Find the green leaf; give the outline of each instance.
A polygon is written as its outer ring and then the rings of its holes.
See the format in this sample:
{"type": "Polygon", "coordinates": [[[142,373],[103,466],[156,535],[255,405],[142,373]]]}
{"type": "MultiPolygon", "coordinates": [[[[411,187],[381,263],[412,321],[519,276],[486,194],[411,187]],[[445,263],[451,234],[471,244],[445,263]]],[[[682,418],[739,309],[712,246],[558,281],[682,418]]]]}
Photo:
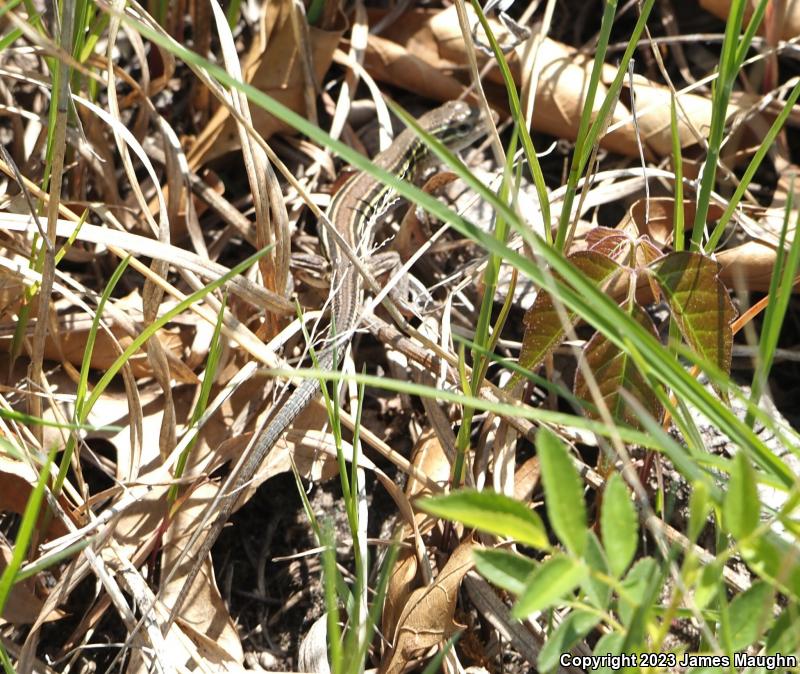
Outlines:
{"type": "MultiPolygon", "coordinates": [[[[644,560],[633,567],[622,587],[620,593],[620,598],[624,594],[632,603],[630,614],[626,621],[627,631],[623,645],[623,652],[630,652],[639,647],[647,647],[648,627],[652,625],[651,614],[663,591],[665,579],[669,564],[665,559],[661,567],[653,560],[644,560]],[[640,564],[642,568],[637,569],[640,564]]],[[[620,603],[620,615],[623,615],[622,603],[620,603]]]]}
{"type": "Polygon", "coordinates": [[[648,585],[654,574],[659,574],[658,567],[654,559],[649,556],[638,561],[631,569],[623,581],[620,593],[619,610],[620,619],[624,625],[629,626],[632,617],[646,597],[648,585]]]}
{"type": "Polygon", "coordinates": [[[708,485],[701,480],[697,480],[692,483],[692,488],[689,503],[689,521],[687,534],[690,541],[695,542],[706,525],[712,506],[710,499],[710,494],[708,485]]]}
{"type": "Polygon", "coordinates": [[[472,554],[477,571],[487,580],[495,585],[516,595],[520,595],[524,591],[527,580],[537,568],[537,564],[532,560],[517,553],[505,550],[495,549],[475,549],[472,554]]]}
{"type": "Polygon", "coordinates": [[[747,537],[759,525],[760,504],[757,490],[754,470],[749,460],[743,451],[739,451],[736,455],[732,465],[728,487],[723,504],[723,522],[726,529],[738,542],[747,537]]]}
{"type": "Polygon", "coordinates": [[[651,265],[650,269],[664,294],[676,324],[690,348],[703,360],[715,366],[719,371],[728,373],[730,369],[733,335],[731,324],[737,314],[724,286],[718,278],[719,266],[714,260],[698,253],[684,252],[672,252],[651,265]]]}
{"type": "Polygon", "coordinates": [[[591,571],[582,585],[583,589],[591,603],[602,611],[607,610],[611,599],[612,587],[602,580],[597,575],[609,576],[609,572],[607,559],[602,547],[594,532],[590,531],[587,540],[587,545],[583,557],[591,571]]]}
{"type": "Polygon", "coordinates": [[[781,591],[790,595],[795,601],[800,600],[800,553],[796,545],[792,545],[770,531],[760,536],[750,537],[746,542],[740,543],[739,548],[742,556],[750,569],[762,578],[777,586],[781,591]]]}
{"type": "Polygon", "coordinates": [[[769,584],[763,581],[758,581],[743,593],[734,598],[729,607],[729,612],[731,643],[732,650],[737,651],[743,650],[747,647],[755,644],[757,640],[769,626],[772,620],[772,609],[774,605],[774,590],[769,584]]]}
{"type": "Polygon", "coordinates": [[[720,588],[720,580],[722,573],[722,564],[716,561],[709,565],[704,566],[695,586],[694,603],[699,610],[706,608],[716,596],[720,588]]]}
{"type": "Polygon", "coordinates": [[[631,501],[630,494],[620,474],[614,473],[609,480],[604,492],[601,516],[601,528],[605,550],[611,571],[615,577],[620,577],[625,571],[633,560],[637,548],[638,526],[636,511],[631,501]]]}
{"type": "MultiPolygon", "coordinates": [[[[581,355],[592,374],[605,404],[613,418],[617,421],[638,429],[643,428],[640,417],[632,408],[621,392],[626,391],[636,399],[655,420],[659,422],[663,416],[663,408],[651,386],[636,366],[629,349],[621,349],[598,332],[591,337],[581,355]]],[[[594,403],[589,385],[585,377],[583,367],[576,370],[573,391],[578,398],[594,403]]],[[[633,319],[654,336],[658,335],[651,319],[637,304],[626,307],[633,319]]],[[[589,414],[594,418],[599,418],[599,414],[589,414]]]]}
{"type": "MultiPolygon", "coordinates": [[[[533,370],[560,344],[564,337],[564,328],[550,294],[542,290],[523,318],[524,330],[523,340],[519,358],[519,364],[529,370],[533,370]]],[[[615,274],[620,271],[620,266],[608,256],[594,251],[581,251],[566,257],[587,279],[602,289],[608,284],[615,274]]],[[[576,312],[565,310],[569,324],[574,325],[578,319],[576,312]]],[[[512,388],[522,378],[516,374],[506,389],[512,388]]]]}
{"type": "MultiPolygon", "coordinates": [[[[599,639],[592,652],[593,655],[603,656],[604,655],[621,655],[624,639],[624,635],[618,632],[611,632],[604,635],[599,639]]],[[[621,671],[610,667],[602,667],[597,670],[595,674],[609,674],[621,671]]]]}
{"type": "Polygon", "coordinates": [[[800,620],[800,608],[796,603],[792,603],[783,610],[775,622],[767,637],[766,644],[766,651],[769,655],[790,653],[794,653],[800,650],[800,632],[795,628],[800,620]]]}
{"type": "Polygon", "coordinates": [[[567,653],[578,641],[582,639],[601,621],[596,614],[575,610],[568,615],[550,636],[540,652],[537,661],[537,667],[540,672],[547,672],[559,666],[559,659],[562,653],[567,653]]]}
{"type": "Polygon", "coordinates": [[[25,460],[25,454],[17,446],[13,444],[6,438],[0,436],[0,454],[5,454],[13,459],[20,461],[25,460]]]}
{"type": "Polygon", "coordinates": [[[427,498],[418,502],[419,507],[426,512],[449,520],[456,521],[488,533],[512,539],[541,550],[548,550],[550,547],[545,529],[541,519],[535,512],[520,502],[495,492],[464,489],[445,495],[427,498]]]}
{"type": "Polygon", "coordinates": [[[521,619],[550,607],[557,603],[573,591],[584,579],[587,573],[587,568],[582,562],[559,554],[548,559],[539,566],[529,579],[523,592],[512,610],[512,615],[521,619]]]}
{"type": "Polygon", "coordinates": [[[583,491],[583,485],[565,445],[548,428],[542,427],[538,432],[536,438],[537,453],[539,457],[547,511],[553,530],[569,552],[578,557],[582,556],[586,544],[587,528],[583,491]]]}

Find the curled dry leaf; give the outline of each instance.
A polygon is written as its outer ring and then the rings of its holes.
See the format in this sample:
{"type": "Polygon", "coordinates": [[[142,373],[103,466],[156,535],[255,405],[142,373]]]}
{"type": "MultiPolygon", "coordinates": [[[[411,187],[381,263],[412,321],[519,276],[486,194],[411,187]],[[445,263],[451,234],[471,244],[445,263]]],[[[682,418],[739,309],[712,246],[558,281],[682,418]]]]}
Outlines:
{"type": "Polygon", "coordinates": [[[298,653],[298,671],[303,672],[314,672],[318,674],[330,674],[330,665],[328,659],[327,628],[328,613],[325,613],[314,622],[301,641],[298,653]]]}
{"type": "Polygon", "coordinates": [[[777,253],[775,248],[757,241],[752,241],[721,252],[715,257],[720,266],[719,278],[727,287],[732,289],[745,288],[750,291],[760,291],[765,292],[769,290],[771,279],[777,258],[777,253]]]}
{"type": "MultiPolygon", "coordinates": [[[[423,474],[438,484],[446,485],[450,478],[451,466],[434,430],[429,429],[421,433],[413,451],[412,463],[423,474]]],[[[406,488],[406,492],[409,498],[415,498],[432,494],[431,490],[410,476],[406,488]]],[[[418,525],[422,528],[424,522],[431,519],[429,515],[419,512],[416,516],[418,525]]]]}
{"type": "MultiPolygon", "coordinates": [[[[169,476],[162,468],[142,477],[142,482],[131,486],[121,494],[117,515],[103,532],[98,535],[97,552],[109,568],[133,570],[145,562],[159,543],[164,543],[164,555],[162,565],[162,580],[169,577],[176,562],[180,546],[174,538],[176,530],[180,532],[179,540],[187,539],[200,523],[200,515],[210,503],[215,491],[209,484],[201,485],[186,501],[176,516],[177,526],[169,527],[163,540],[159,536],[165,519],[169,476]]],[[[196,601],[187,602],[181,615],[181,630],[193,639],[197,653],[215,650],[214,662],[238,663],[242,661],[242,652],[236,631],[214,584],[206,581],[193,595],[196,601]],[[210,634],[215,642],[213,649],[207,643],[210,634]]],[[[185,572],[181,571],[192,557],[188,556],[170,580],[166,581],[160,597],[169,607],[177,590],[182,585],[185,572]]],[[[185,649],[182,642],[174,647],[182,654],[185,649]]],[[[166,639],[177,638],[174,628],[166,639]]],[[[101,611],[90,620],[91,624],[99,618],[101,611]]]]}
{"type": "MultiPolygon", "coordinates": [[[[371,35],[367,53],[367,68],[376,79],[394,84],[424,96],[443,101],[455,98],[469,80],[463,64],[469,62],[454,5],[440,12],[416,10],[406,12],[382,33],[378,41],[371,35]]],[[[591,59],[570,46],[544,37],[536,57],[542,65],[535,96],[536,114],[532,122],[535,129],[562,138],[575,139],[593,64],[591,59]]],[[[646,158],[664,157],[671,153],[670,109],[671,92],[668,88],[640,77],[635,77],[635,87],[638,128],[634,126],[630,109],[620,99],[610,113],[608,133],[601,140],[602,147],[630,156],[638,157],[637,137],[641,138],[646,158]]],[[[678,132],[682,148],[695,145],[711,124],[712,105],[709,98],[684,92],[680,97],[678,132]]],[[[491,104],[499,108],[508,106],[499,69],[492,68],[486,78],[500,87],[495,94],[487,88],[491,104]]],[[[617,74],[616,65],[605,64],[595,102],[595,112],[599,109],[609,85],[617,74]]],[[[519,85],[522,79],[520,71],[526,45],[522,42],[508,57],[515,82],[519,85]]],[[[514,41],[505,25],[491,17],[488,22],[499,42],[508,43],[514,41]]],[[[741,96],[729,105],[728,117],[744,113],[753,101],[741,96]]],[[[470,25],[478,23],[473,8],[467,4],[466,9],[470,25]]],[[[482,69],[489,57],[478,52],[478,66],[482,69]]],[[[487,43],[482,31],[478,31],[480,40],[487,43]]]]}
{"type": "Polygon", "coordinates": [[[515,471],[514,494],[515,499],[526,503],[529,502],[539,483],[541,470],[540,469],[539,460],[537,456],[532,456],[523,462],[515,471]]]}
{"type": "MultiPolygon", "coordinates": [[[[80,368],[86,355],[86,346],[89,329],[88,325],[75,325],[68,318],[61,323],[57,338],[49,336],[45,345],[45,358],[54,361],[65,361],[80,368]]],[[[91,367],[96,370],[107,370],[131,343],[132,339],[123,329],[112,321],[110,327],[115,340],[104,330],[98,331],[91,359],[91,367]]],[[[179,382],[196,382],[198,377],[184,366],[180,358],[186,345],[182,342],[181,335],[173,330],[160,330],[156,337],[164,349],[172,356],[169,360],[172,376],[179,382]]],[[[143,351],[132,356],[129,360],[134,377],[151,377],[153,373],[147,354],[143,351]]]]}
{"type": "Polygon", "coordinates": [[[381,619],[382,634],[395,634],[399,620],[408,602],[411,595],[418,587],[421,581],[418,572],[418,562],[414,548],[410,547],[402,547],[399,552],[398,557],[391,571],[391,575],[388,584],[381,619]]]}
{"type": "MultiPolygon", "coordinates": [[[[141,413],[141,430],[143,439],[157,437],[163,422],[163,408],[160,389],[152,381],[138,386],[135,391],[136,397],[132,400],[123,386],[115,382],[110,385],[89,413],[86,422],[97,429],[86,431],[82,438],[89,444],[100,440],[113,446],[115,478],[122,481],[130,480],[142,473],[148,473],[162,462],[156,444],[147,442],[132,442],[131,424],[133,405],[139,406],[141,413]],[[109,426],[115,426],[120,430],[103,430],[109,426]]],[[[185,418],[191,406],[191,391],[186,387],[174,389],[173,398],[178,418],[185,418]]],[[[74,395],[75,384],[65,376],[59,379],[59,394],[74,395]]],[[[64,442],[60,432],[54,429],[45,433],[45,437],[54,442],[64,442]]],[[[64,405],[65,417],[70,418],[73,412],[72,406],[64,405]]],[[[52,411],[47,411],[46,418],[56,418],[52,411]]]]}
{"type": "Polygon", "coordinates": [[[416,590],[411,595],[399,618],[397,628],[392,638],[393,648],[386,653],[379,669],[380,674],[401,674],[412,660],[424,656],[427,651],[450,637],[460,626],[453,620],[459,588],[466,573],[473,567],[472,552],[476,545],[472,540],[467,540],[457,547],[441,570],[433,584],[416,590]]]}
{"type": "MultiPolygon", "coordinates": [[[[181,628],[198,647],[199,652],[205,651],[212,661],[229,661],[243,663],[243,650],[234,624],[217,588],[210,559],[205,559],[178,617],[181,628]]],[[[164,538],[162,561],[162,578],[167,580],[161,584],[161,597],[166,606],[171,607],[183,586],[185,579],[195,562],[197,549],[203,544],[202,536],[187,554],[183,554],[184,547],[198,526],[205,511],[216,495],[219,488],[209,483],[205,483],[194,490],[178,511],[164,538]]]]}
{"type": "Polygon", "coordinates": [[[444,73],[433,65],[424,57],[410,51],[404,46],[382,36],[371,36],[365,54],[365,66],[370,74],[377,80],[395,85],[414,92],[422,96],[442,101],[458,99],[465,87],[458,79],[444,73]]]}

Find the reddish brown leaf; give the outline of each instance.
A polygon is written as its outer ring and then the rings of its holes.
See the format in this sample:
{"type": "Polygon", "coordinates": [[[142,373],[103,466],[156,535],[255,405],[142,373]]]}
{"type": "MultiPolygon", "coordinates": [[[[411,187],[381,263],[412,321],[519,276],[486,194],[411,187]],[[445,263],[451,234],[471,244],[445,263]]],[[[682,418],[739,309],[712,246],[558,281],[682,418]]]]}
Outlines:
{"type": "MultiPolygon", "coordinates": [[[[641,423],[621,393],[623,389],[633,396],[659,422],[664,412],[652,389],[634,363],[630,355],[605,338],[601,333],[596,333],[589,341],[583,353],[584,360],[593,374],[603,399],[613,418],[635,428],[641,428],[641,423]]],[[[594,404],[587,381],[583,376],[581,368],[577,368],[574,386],[574,391],[577,396],[594,404]]],[[[637,305],[633,305],[631,315],[640,324],[655,335],[655,327],[647,314],[637,305]]],[[[593,413],[587,413],[591,416],[598,417],[593,413]]]]}
{"type": "Polygon", "coordinates": [[[730,369],[733,333],[730,327],[737,314],[726,289],[719,279],[719,265],[713,260],[698,253],[679,252],[668,254],[649,267],[665,297],[674,318],[686,342],[701,359],[713,364],[720,370],[727,373],[730,369]]]}
{"type": "MultiPolygon", "coordinates": [[[[533,305],[526,313],[524,319],[525,331],[519,360],[519,364],[529,370],[535,369],[558,345],[564,339],[564,328],[549,293],[541,291],[533,305]]],[[[620,266],[607,256],[595,251],[581,251],[569,256],[569,261],[589,279],[602,288],[606,286],[620,270],[620,266]]],[[[578,320],[575,313],[567,310],[568,319],[573,326],[578,320]]],[[[521,376],[515,376],[509,385],[510,389],[520,380],[521,376]]]]}
{"type": "Polygon", "coordinates": [[[637,269],[648,265],[663,257],[663,251],[657,247],[648,236],[644,235],[638,238],[636,242],[635,265],[637,269]]]}
{"type": "Polygon", "coordinates": [[[586,241],[588,249],[605,255],[623,264],[626,257],[628,257],[633,240],[629,234],[623,230],[597,226],[587,232],[586,237],[586,241]]]}

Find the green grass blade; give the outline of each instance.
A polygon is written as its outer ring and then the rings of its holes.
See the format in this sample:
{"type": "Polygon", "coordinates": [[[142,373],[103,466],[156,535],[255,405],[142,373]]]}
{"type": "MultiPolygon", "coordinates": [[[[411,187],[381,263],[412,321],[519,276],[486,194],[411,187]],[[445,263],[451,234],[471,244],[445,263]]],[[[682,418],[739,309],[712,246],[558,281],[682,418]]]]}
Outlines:
{"type": "MultiPolygon", "coordinates": [[[[211,340],[208,356],[206,362],[205,373],[195,407],[191,413],[187,431],[193,429],[205,412],[207,407],[213,385],[216,379],[217,371],[222,352],[222,343],[221,338],[224,314],[227,304],[227,297],[224,297],[219,309],[211,340]]],[[[191,452],[197,441],[197,436],[195,435],[180,454],[175,466],[174,475],[176,479],[182,477],[191,452]]],[[[179,485],[175,484],[170,487],[167,498],[171,506],[179,496],[179,485]]]]}
{"type": "MultiPolygon", "coordinates": [[[[756,407],[767,384],[767,380],[774,360],[774,356],[780,334],[788,308],[800,259],[800,237],[797,233],[800,222],[800,212],[797,220],[789,251],[787,256],[784,247],[787,239],[788,223],[793,201],[794,180],[792,179],[779,244],[776,251],[776,258],[770,283],[769,294],[770,298],[764,318],[758,352],[759,354],[752,380],[750,402],[756,407]]],[[[752,427],[756,418],[750,408],[745,421],[752,427]]]]}

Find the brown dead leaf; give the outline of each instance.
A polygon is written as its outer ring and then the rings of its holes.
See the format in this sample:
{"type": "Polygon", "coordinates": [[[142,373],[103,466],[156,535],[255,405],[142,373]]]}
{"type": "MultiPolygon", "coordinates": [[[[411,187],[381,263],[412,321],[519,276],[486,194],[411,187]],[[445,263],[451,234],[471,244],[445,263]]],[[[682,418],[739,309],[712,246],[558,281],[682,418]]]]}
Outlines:
{"type": "MultiPolygon", "coordinates": [[[[800,3],[794,2],[786,2],[780,3],[770,2],[767,12],[774,11],[774,6],[783,6],[783,16],[772,19],[780,28],[780,35],[783,40],[789,40],[800,34],[800,3]]],[[[700,6],[724,21],[728,18],[730,12],[731,0],[700,0],[700,6]]],[[[745,2],[745,25],[752,15],[754,3],[745,2]]],[[[760,34],[764,32],[764,23],[759,29],[760,34]]],[[[770,16],[765,16],[765,23],[770,20],[770,16]]]]}
{"type": "Polygon", "coordinates": [[[458,99],[466,87],[457,79],[443,72],[424,57],[410,51],[404,46],[382,36],[370,35],[365,55],[365,67],[373,78],[434,100],[445,101],[458,99]]]}
{"type": "MultiPolygon", "coordinates": [[[[68,325],[62,325],[63,332],[59,332],[57,338],[48,337],[45,346],[45,358],[54,361],[66,361],[80,369],[86,354],[86,345],[89,332],[89,325],[74,330],[68,325]]],[[[112,323],[110,327],[117,342],[104,330],[98,331],[91,359],[91,367],[96,370],[107,370],[117,359],[124,349],[131,345],[133,340],[121,327],[112,323]]],[[[173,357],[169,359],[171,374],[175,380],[184,383],[197,381],[197,376],[185,367],[180,359],[185,346],[178,331],[174,330],[162,330],[157,333],[158,342],[173,357]]],[[[148,377],[154,374],[146,353],[142,351],[132,356],[128,361],[135,377],[148,377]]]]}
{"type": "MultiPolygon", "coordinates": [[[[178,619],[182,628],[201,650],[212,651],[224,660],[243,661],[243,650],[233,621],[217,588],[210,559],[206,559],[189,592],[178,619]]],[[[218,486],[210,483],[205,483],[196,488],[176,514],[164,538],[162,561],[162,578],[170,578],[161,586],[161,596],[166,606],[171,607],[183,587],[185,579],[195,564],[197,549],[203,545],[203,536],[197,540],[193,549],[180,559],[183,549],[200,523],[203,514],[218,492],[218,486]]]]}
{"type": "MultiPolygon", "coordinates": [[[[2,615],[2,620],[13,625],[24,625],[33,623],[38,619],[44,603],[36,592],[36,583],[32,577],[24,581],[15,583],[12,587],[6,601],[2,615]]],[[[0,544],[0,574],[4,571],[12,557],[12,550],[4,539],[0,544]]],[[[65,615],[57,609],[44,618],[44,622],[49,622],[60,619],[65,615]]]]}
{"type": "MultiPolygon", "coordinates": [[[[181,547],[177,541],[187,540],[200,524],[200,516],[207,508],[219,488],[209,483],[202,484],[182,503],[171,525],[161,537],[165,519],[170,475],[161,467],[142,477],[148,481],[132,485],[120,494],[114,505],[119,514],[109,525],[110,541],[103,532],[98,537],[97,552],[105,564],[117,574],[124,573],[128,580],[153,552],[157,545],[163,544],[161,575],[163,586],[159,597],[164,603],[156,606],[166,623],[168,610],[181,586],[193,557],[189,555],[179,563],[177,572],[172,573],[181,547]]],[[[180,617],[180,626],[174,625],[166,637],[166,647],[178,657],[195,662],[201,657],[206,665],[213,664],[215,671],[241,671],[242,651],[236,630],[211,576],[210,560],[208,559],[191,592],[191,601],[186,602],[180,617]],[[187,635],[194,645],[187,650],[187,635]]],[[[84,618],[74,632],[73,640],[96,625],[110,604],[105,595],[84,618]]]]}
{"type": "MultiPolygon", "coordinates": [[[[112,562],[118,554],[130,560],[136,566],[151,553],[158,541],[156,536],[166,516],[166,496],[169,486],[162,482],[155,484],[139,484],[131,486],[126,493],[125,506],[116,520],[112,523],[113,531],[113,538],[118,545],[114,555],[105,561],[112,562]]],[[[106,545],[99,552],[103,556],[106,545]]]]}
{"type": "MultiPolygon", "coordinates": [[[[419,471],[435,482],[441,484],[447,484],[450,478],[451,467],[446,455],[435,433],[431,428],[421,433],[414,448],[412,462],[419,471]]],[[[409,477],[406,488],[406,493],[411,500],[423,496],[431,495],[431,490],[412,477],[409,477]]],[[[416,519],[421,526],[423,519],[429,516],[420,514],[416,519]]]]}
{"type": "Polygon", "coordinates": [[[773,156],[773,162],[778,178],[774,187],[769,208],[748,208],[749,218],[742,218],[739,223],[743,230],[755,240],[776,247],[780,245],[781,234],[786,224],[786,244],[787,248],[796,235],[799,210],[795,207],[790,210],[787,223],[786,221],[786,210],[789,203],[796,205],[800,200],[800,187],[798,183],[800,168],[785,156],[786,144],[776,141],[776,151],[773,156]]]}
{"type": "MultiPolygon", "coordinates": [[[[645,147],[651,157],[663,158],[671,156],[671,107],[672,93],[667,87],[638,75],[633,77],[638,127],[645,147]]],[[[696,146],[700,139],[708,136],[713,108],[711,99],[691,93],[679,94],[678,121],[678,135],[682,149],[696,146]]],[[[752,139],[751,129],[763,125],[763,117],[756,116],[751,118],[737,130],[727,145],[726,152],[732,153],[734,147],[745,145],[752,139]]],[[[756,98],[743,94],[733,95],[726,111],[728,120],[743,114],[756,102],[756,98]]],[[[611,85],[617,69],[607,68],[603,72],[603,80],[606,85],[611,85]]],[[[620,130],[627,136],[634,132],[630,123],[626,122],[620,130]]],[[[624,96],[630,97],[629,83],[627,79],[622,90],[624,96]]],[[[631,118],[626,108],[625,119],[631,118]]],[[[612,120],[612,125],[619,124],[618,120],[612,120]]],[[[727,153],[728,164],[733,163],[727,153]]],[[[611,126],[612,134],[618,130],[611,126]]]]}
{"type": "MultiPolygon", "coordinates": [[[[136,402],[132,403],[125,388],[117,382],[112,383],[90,412],[86,422],[99,429],[108,426],[117,426],[120,430],[92,430],[85,433],[84,439],[89,443],[101,440],[113,446],[115,476],[117,480],[128,481],[141,474],[148,474],[163,463],[155,443],[143,442],[132,443],[131,426],[136,423],[131,405],[136,404],[141,407],[141,429],[143,438],[156,438],[163,424],[162,391],[153,381],[139,384],[135,392],[137,396],[136,402]]],[[[188,387],[178,387],[173,392],[173,400],[178,418],[186,419],[191,409],[193,390],[188,387]]],[[[58,393],[71,395],[74,391],[74,384],[65,377],[60,377],[58,393]]],[[[55,442],[61,441],[59,432],[54,429],[45,432],[45,437],[55,442]]],[[[55,415],[50,411],[44,416],[55,419],[55,415]]],[[[67,408],[67,418],[71,415],[73,409],[67,408]]]]}
{"type": "MultiPolygon", "coordinates": [[[[98,330],[91,363],[92,368],[105,371],[132,342],[140,326],[144,320],[143,297],[138,290],[134,290],[114,302],[115,312],[103,320],[106,328],[98,330]],[[115,315],[129,321],[127,325],[122,325],[115,315]]],[[[57,333],[48,339],[46,357],[55,360],[65,360],[80,369],[85,357],[86,343],[91,327],[92,317],[80,313],[63,316],[57,333]]],[[[171,377],[182,383],[197,383],[197,376],[183,364],[182,356],[189,345],[189,330],[177,323],[170,327],[159,330],[156,334],[159,344],[168,357],[171,377]]],[[[144,349],[128,359],[135,377],[153,377],[153,369],[144,349]]],[[[169,307],[159,307],[158,314],[165,313],[169,307]]]]}
{"type": "MultiPolygon", "coordinates": [[[[37,482],[38,477],[31,466],[13,458],[1,450],[0,455],[0,512],[13,512],[21,515],[24,511],[31,492],[37,482]]],[[[39,531],[40,540],[50,540],[66,534],[66,529],[58,518],[50,518],[47,531],[39,531]]],[[[66,502],[61,497],[62,505],[68,510],[66,502]]],[[[47,510],[44,506],[40,521],[47,510]]]]}
{"type": "Polygon", "coordinates": [[[537,456],[532,456],[521,465],[517,469],[515,473],[514,494],[514,499],[527,503],[531,498],[539,482],[541,473],[538,458],[537,456]]]}
{"type": "Polygon", "coordinates": [[[418,588],[421,580],[418,570],[419,566],[415,550],[411,547],[402,547],[399,551],[397,560],[392,568],[390,577],[387,587],[385,600],[381,618],[381,624],[382,634],[395,634],[398,622],[403,611],[407,605],[412,592],[418,588]]]}
{"type": "MultiPolygon", "coordinates": [[[[396,44],[401,45],[434,68],[447,74],[453,74],[456,70],[460,71],[465,69],[464,63],[456,65],[442,54],[443,49],[438,37],[431,28],[431,22],[441,10],[416,6],[402,13],[401,20],[395,20],[383,30],[380,34],[396,44]]],[[[370,26],[374,26],[385,20],[390,10],[373,8],[368,10],[368,17],[370,26]]]]}
{"type": "Polygon", "coordinates": [[[304,635],[298,649],[297,669],[301,672],[315,672],[319,674],[330,674],[331,670],[328,658],[328,646],[327,623],[328,616],[326,612],[314,622],[304,635]]]}
{"type": "MultiPolygon", "coordinates": [[[[292,28],[290,15],[295,9],[291,0],[281,0],[266,4],[268,26],[265,40],[255,40],[244,61],[245,65],[243,70],[245,81],[301,115],[307,116],[304,98],[304,82],[298,46],[292,28]]],[[[193,169],[241,146],[235,122],[226,107],[220,107],[196,140],[187,155],[189,164],[193,169]]],[[[323,78],[332,63],[333,55],[347,26],[343,16],[339,14],[338,23],[332,30],[322,30],[313,26],[308,26],[307,31],[316,87],[320,86],[323,78]]],[[[261,108],[253,105],[251,110],[254,129],[266,140],[275,133],[291,129],[261,108]]]]}
{"type": "Polygon", "coordinates": [[[398,620],[398,626],[393,637],[393,648],[386,653],[379,669],[379,674],[401,674],[412,660],[424,656],[427,651],[450,637],[460,626],[453,620],[459,588],[463,578],[473,566],[472,551],[476,544],[470,539],[459,545],[449,558],[432,585],[418,589],[412,593],[398,620]]]}
{"type": "MultiPolygon", "coordinates": [[[[415,546],[404,546],[400,550],[389,580],[381,621],[383,634],[394,634],[401,614],[408,603],[410,595],[424,580],[425,575],[419,573],[418,552],[415,546]]],[[[429,429],[421,434],[412,452],[412,465],[434,481],[447,483],[450,473],[450,464],[434,431],[429,429]]],[[[405,491],[410,500],[431,493],[427,487],[409,476],[405,491]]],[[[418,530],[424,530],[435,519],[426,513],[415,512],[414,516],[418,530]]],[[[413,540],[414,532],[409,524],[405,524],[403,536],[403,540],[413,540]]]]}
{"type": "Polygon", "coordinates": [[[768,291],[777,257],[775,248],[757,241],[752,241],[721,252],[715,257],[721,268],[719,277],[726,287],[733,289],[745,288],[751,291],[768,291]]]}

